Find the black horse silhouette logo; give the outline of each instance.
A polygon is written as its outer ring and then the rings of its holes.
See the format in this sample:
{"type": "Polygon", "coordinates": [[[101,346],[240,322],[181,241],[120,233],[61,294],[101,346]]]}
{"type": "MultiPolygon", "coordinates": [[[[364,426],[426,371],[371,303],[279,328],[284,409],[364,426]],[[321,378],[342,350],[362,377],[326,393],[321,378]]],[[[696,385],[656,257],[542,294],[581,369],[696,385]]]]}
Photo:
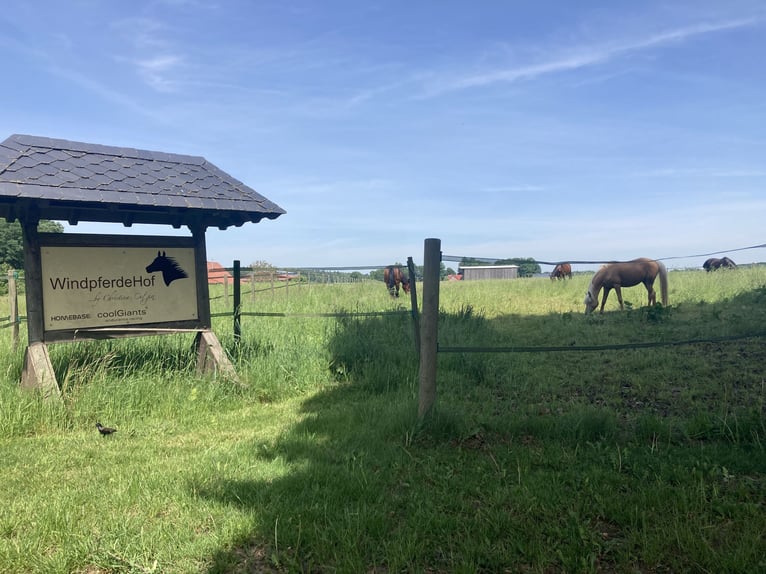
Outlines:
{"type": "Polygon", "coordinates": [[[168,287],[173,280],[184,278],[188,278],[188,274],[182,269],[174,258],[166,256],[166,251],[158,252],[157,257],[153,260],[151,264],[146,267],[146,272],[151,273],[161,271],[166,285],[168,287]]]}

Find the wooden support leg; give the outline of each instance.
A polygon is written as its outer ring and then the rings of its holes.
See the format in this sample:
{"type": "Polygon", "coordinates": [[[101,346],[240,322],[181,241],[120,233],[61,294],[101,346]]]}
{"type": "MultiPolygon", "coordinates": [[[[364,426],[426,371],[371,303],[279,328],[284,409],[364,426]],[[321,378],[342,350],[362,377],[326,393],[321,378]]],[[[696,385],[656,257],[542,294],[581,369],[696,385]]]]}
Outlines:
{"type": "Polygon", "coordinates": [[[21,388],[41,391],[45,398],[60,398],[60,391],[50,359],[46,343],[38,342],[29,345],[25,352],[24,365],[22,373],[21,388]]]}
{"type": "Polygon", "coordinates": [[[227,356],[216,336],[211,330],[198,331],[195,341],[195,345],[197,349],[197,372],[201,374],[211,374],[214,376],[221,376],[236,383],[240,383],[239,378],[233,365],[227,356]]]}

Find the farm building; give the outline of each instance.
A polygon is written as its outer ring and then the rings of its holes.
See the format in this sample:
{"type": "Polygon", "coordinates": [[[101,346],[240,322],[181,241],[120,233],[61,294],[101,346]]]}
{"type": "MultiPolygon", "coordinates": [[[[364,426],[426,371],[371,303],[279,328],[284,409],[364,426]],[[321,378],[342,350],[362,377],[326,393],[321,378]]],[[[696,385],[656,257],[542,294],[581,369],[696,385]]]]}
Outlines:
{"type": "Polygon", "coordinates": [[[208,284],[222,284],[225,282],[232,283],[233,279],[232,275],[218,262],[208,261],[207,264],[207,268],[208,284]]]}
{"type": "Polygon", "coordinates": [[[515,265],[497,265],[493,266],[468,266],[459,268],[459,273],[463,275],[463,280],[469,281],[473,280],[496,279],[513,279],[518,278],[518,274],[519,266],[515,265]]]}

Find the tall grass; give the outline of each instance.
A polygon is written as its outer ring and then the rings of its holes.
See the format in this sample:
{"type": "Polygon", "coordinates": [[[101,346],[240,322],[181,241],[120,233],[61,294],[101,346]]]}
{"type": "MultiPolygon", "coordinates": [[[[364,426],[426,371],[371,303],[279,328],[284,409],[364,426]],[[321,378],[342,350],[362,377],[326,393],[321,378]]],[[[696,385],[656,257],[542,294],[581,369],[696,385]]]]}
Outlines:
{"type": "MultiPolygon", "coordinates": [[[[439,354],[437,407],[427,421],[417,421],[417,356],[407,298],[390,299],[383,284],[306,285],[242,295],[244,312],[285,313],[287,317],[244,316],[241,345],[234,342],[231,317],[216,318],[214,327],[247,387],[196,375],[192,339],[186,335],[51,346],[51,356],[64,398],[54,403],[18,389],[23,351],[11,351],[7,329],[2,336],[0,398],[0,572],[598,572],[750,572],[766,570],[766,451],[766,393],[763,336],[766,311],[766,268],[755,267],[716,273],[671,271],[670,308],[646,308],[644,288],[625,289],[626,311],[611,300],[604,315],[584,316],[582,302],[589,276],[554,283],[546,279],[442,283],[439,343],[478,351],[439,354]],[[652,348],[577,351],[584,346],[695,340],[703,342],[652,348]],[[495,353],[494,347],[570,347],[572,351],[495,353]],[[115,436],[101,438],[94,427],[96,420],[120,428],[115,436]],[[402,314],[375,316],[353,314],[396,310],[402,314]],[[336,319],[305,315],[338,312],[336,319]]],[[[213,313],[227,311],[220,289],[213,291],[213,313]]]]}

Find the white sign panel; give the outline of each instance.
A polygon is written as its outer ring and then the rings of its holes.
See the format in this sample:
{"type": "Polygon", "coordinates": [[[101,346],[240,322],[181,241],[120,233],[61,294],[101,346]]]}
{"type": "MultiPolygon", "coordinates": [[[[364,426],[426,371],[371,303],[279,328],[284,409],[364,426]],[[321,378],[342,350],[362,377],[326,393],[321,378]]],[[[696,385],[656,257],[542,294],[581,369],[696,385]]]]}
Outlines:
{"type": "Polygon", "coordinates": [[[46,331],[52,330],[134,325],[193,320],[198,319],[194,249],[190,247],[124,247],[42,246],[41,250],[44,326],[46,331]]]}

